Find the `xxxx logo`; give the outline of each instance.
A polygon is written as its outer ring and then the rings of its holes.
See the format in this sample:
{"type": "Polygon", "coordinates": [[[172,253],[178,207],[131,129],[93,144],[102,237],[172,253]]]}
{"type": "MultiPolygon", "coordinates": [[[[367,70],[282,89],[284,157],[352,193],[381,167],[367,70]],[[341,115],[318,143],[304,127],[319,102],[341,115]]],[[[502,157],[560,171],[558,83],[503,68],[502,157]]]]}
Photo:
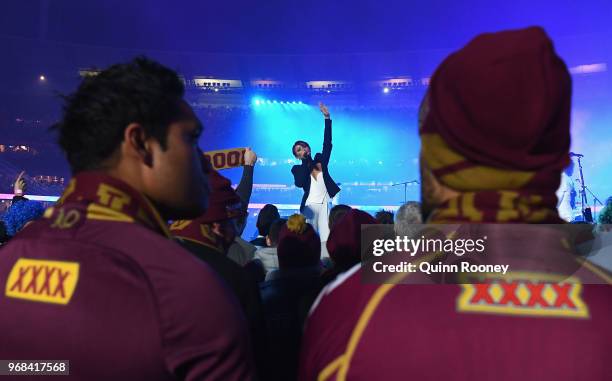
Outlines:
{"type": "Polygon", "coordinates": [[[61,304],[65,305],[68,304],[76,288],[79,274],[79,263],[73,262],[38,260],[20,258],[15,264],[12,269],[7,280],[5,291],[5,296],[34,301],[61,304]]]}
{"type": "Polygon", "coordinates": [[[540,274],[524,273],[513,278],[496,279],[493,275],[482,284],[462,284],[462,291],[458,297],[457,308],[458,312],[489,313],[511,315],[544,316],[552,317],[589,318],[588,307],[581,298],[582,285],[577,278],[566,278],[553,280],[549,274],[540,274]]]}

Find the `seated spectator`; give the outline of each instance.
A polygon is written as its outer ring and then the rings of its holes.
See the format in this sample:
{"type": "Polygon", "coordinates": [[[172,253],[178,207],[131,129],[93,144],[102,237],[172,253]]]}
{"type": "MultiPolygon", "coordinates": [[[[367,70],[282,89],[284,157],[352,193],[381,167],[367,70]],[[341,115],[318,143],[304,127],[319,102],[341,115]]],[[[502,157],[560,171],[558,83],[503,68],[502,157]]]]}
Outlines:
{"type": "Polygon", "coordinates": [[[15,179],[13,194],[14,194],[12,204],[2,217],[4,231],[2,243],[7,241],[30,223],[38,219],[43,216],[44,210],[42,203],[35,201],[31,201],[25,198],[26,183],[23,177],[25,172],[23,170],[15,179]]]}
{"type": "Polygon", "coordinates": [[[361,229],[362,225],[371,225],[379,223],[370,214],[356,209],[352,209],[342,216],[336,223],[331,231],[327,244],[327,248],[333,264],[322,276],[324,283],[328,283],[333,280],[340,274],[348,270],[361,261],[361,229]]]}
{"type": "MultiPolygon", "coordinates": [[[[236,219],[236,224],[237,232],[235,241],[230,247],[228,251],[228,257],[242,267],[252,260],[255,252],[257,248],[252,244],[248,242],[241,237],[246,227],[248,212],[236,219]]],[[[247,212],[252,192],[254,167],[257,161],[257,154],[251,149],[247,147],[244,156],[245,162],[241,179],[236,189],[236,192],[242,201],[243,209],[247,212]]]]}
{"type": "Polygon", "coordinates": [[[398,210],[395,217],[394,229],[396,236],[406,236],[411,237],[417,233],[419,229],[416,225],[421,224],[422,222],[420,203],[413,201],[409,201],[401,206],[398,210]]]}
{"type": "Polygon", "coordinates": [[[44,208],[40,202],[28,200],[24,200],[22,201],[14,201],[11,206],[2,218],[2,220],[6,229],[6,233],[9,238],[13,237],[21,230],[29,224],[43,216],[44,208]]]}
{"type": "Polygon", "coordinates": [[[264,325],[258,286],[251,279],[244,268],[227,257],[228,248],[234,243],[237,234],[236,219],[245,214],[241,200],[236,191],[232,189],[230,180],[211,169],[209,176],[209,182],[211,190],[208,209],[204,214],[192,220],[177,220],[170,227],[171,232],[182,246],[211,267],[227,284],[239,301],[250,328],[253,340],[256,358],[260,371],[263,371],[263,365],[260,360],[259,356],[263,356],[265,350],[263,334],[264,325]]]}
{"type": "Polygon", "coordinates": [[[255,375],[247,328],[235,298],[211,269],[173,241],[164,220],[193,218],[205,212],[208,198],[207,176],[200,163],[201,152],[197,146],[202,127],[188,103],[183,100],[184,84],[175,72],[146,58],[137,58],[128,63],[114,65],[94,76],[84,78],[76,91],[65,98],[61,120],[55,127],[73,176],[60,199],[42,218],[27,226],[3,248],[0,257],[0,281],[7,289],[0,297],[1,359],[70,359],[70,377],[81,380],[210,380],[214,379],[253,380],[255,375]]]}
{"type": "Polygon", "coordinates": [[[228,250],[228,258],[232,260],[240,266],[244,266],[248,263],[253,260],[257,247],[244,239],[241,236],[244,231],[247,222],[248,214],[244,216],[236,218],[236,226],[237,232],[235,240],[232,244],[228,250]]]}
{"type": "Polygon", "coordinates": [[[277,219],[272,224],[266,237],[266,247],[258,249],[255,253],[255,259],[258,259],[262,264],[266,272],[278,270],[279,266],[278,262],[277,249],[280,231],[287,221],[286,219],[277,219]]]}
{"type": "Polygon", "coordinates": [[[394,221],[394,216],[393,212],[388,211],[384,210],[380,210],[375,214],[375,218],[378,224],[382,224],[393,225],[394,221]]]}
{"type": "MultiPolygon", "coordinates": [[[[329,227],[330,231],[338,220],[346,213],[352,209],[349,205],[340,204],[335,206],[330,210],[329,217],[329,227]]],[[[326,269],[332,268],[333,264],[329,256],[327,245],[327,241],[323,241],[321,244],[321,258],[322,266],[326,269]]]]}
{"type": "Polygon", "coordinates": [[[610,197],[606,200],[606,204],[604,207],[601,211],[599,216],[598,219],[599,224],[606,225],[612,225],[612,197],[610,197]]]}
{"type": "Polygon", "coordinates": [[[336,205],[330,210],[329,219],[329,224],[330,232],[334,226],[337,221],[345,214],[352,209],[350,206],[342,204],[338,204],[340,205],[336,205]]]}
{"type": "Polygon", "coordinates": [[[254,239],[249,242],[257,247],[257,248],[266,247],[266,241],[265,237],[268,235],[271,224],[276,220],[280,218],[280,215],[276,206],[271,204],[266,204],[260,211],[257,219],[256,226],[258,230],[259,235],[254,239]]]}
{"type": "Polygon", "coordinates": [[[319,237],[311,225],[307,224],[304,216],[295,213],[282,227],[279,234],[278,254],[279,270],[269,273],[267,281],[260,285],[266,323],[268,328],[268,342],[270,350],[270,356],[275,362],[274,373],[270,380],[295,380],[300,342],[304,319],[311,305],[322,286],[319,263],[320,257],[320,241],[319,237]]]}
{"type": "MultiPolygon", "coordinates": [[[[592,229],[593,240],[586,245],[586,252],[581,253],[584,255],[588,255],[588,260],[607,270],[612,272],[612,197],[610,197],[606,200],[606,204],[598,216],[598,224],[596,229],[592,229]]],[[[589,223],[582,221],[577,221],[573,223],[589,223]]],[[[579,251],[584,251],[584,248],[580,248],[579,251]]]]}

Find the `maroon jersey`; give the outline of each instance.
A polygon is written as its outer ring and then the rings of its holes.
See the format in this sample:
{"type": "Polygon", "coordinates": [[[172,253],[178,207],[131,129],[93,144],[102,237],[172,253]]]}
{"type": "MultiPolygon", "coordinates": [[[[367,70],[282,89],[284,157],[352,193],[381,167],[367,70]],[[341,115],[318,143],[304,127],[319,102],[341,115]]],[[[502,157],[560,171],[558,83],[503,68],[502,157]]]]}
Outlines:
{"type": "Polygon", "coordinates": [[[75,177],[56,206],[45,213],[45,218],[32,224],[17,235],[0,253],[0,279],[5,288],[0,300],[0,359],[69,360],[72,379],[86,380],[247,380],[252,378],[252,362],[245,322],[237,302],[214,273],[205,265],[168,238],[165,225],[149,201],[121,181],[94,173],[85,173],[75,177]]]}
{"type": "MultiPolygon", "coordinates": [[[[552,268],[568,269],[575,258],[539,239],[535,255],[514,255],[512,268],[517,271],[501,279],[475,284],[363,284],[364,270],[358,265],[324,289],[312,310],[305,329],[300,364],[300,380],[537,380],[608,380],[612,378],[612,363],[608,358],[612,350],[612,286],[612,275],[588,262],[573,268],[573,273],[555,275],[552,268]]],[[[417,283],[426,281],[417,274],[412,275],[417,283]]]]}

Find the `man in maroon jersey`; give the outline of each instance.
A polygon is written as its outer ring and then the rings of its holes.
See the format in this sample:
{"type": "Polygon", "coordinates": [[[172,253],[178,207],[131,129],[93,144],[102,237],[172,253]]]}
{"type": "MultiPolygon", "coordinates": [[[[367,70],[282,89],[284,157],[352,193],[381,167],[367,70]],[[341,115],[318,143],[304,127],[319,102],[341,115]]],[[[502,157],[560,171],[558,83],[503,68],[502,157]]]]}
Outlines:
{"type": "Polygon", "coordinates": [[[506,257],[519,272],[480,283],[432,285],[421,274],[399,273],[395,280],[413,284],[362,284],[364,271],[358,266],[340,276],[321,293],[310,314],[302,343],[299,380],[543,380],[606,380],[612,373],[612,364],[604,355],[612,351],[612,330],[608,321],[612,311],[612,275],[586,261],[580,267],[563,244],[562,236],[553,228],[528,224],[559,223],[554,192],[558,186],[561,170],[568,163],[571,83],[566,66],[553,50],[552,43],[540,27],[478,36],[443,62],[434,75],[420,114],[422,198],[425,221],[431,223],[489,223],[499,249],[523,248],[506,257]],[[572,274],[550,274],[568,268],[575,270],[572,274]],[[512,229],[499,223],[516,223],[512,229]],[[508,236],[517,231],[530,235],[508,236]]]}
{"type": "Polygon", "coordinates": [[[61,145],[71,166],[74,176],[56,206],[47,210],[43,218],[24,229],[2,251],[0,258],[0,278],[5,289],[0,301],[0,358],[20,360],[70,360],[70,375],[80,380],[249,380],[254,375],[248,334],[242,313],[234,297],[211,269],[171,240],[166,224],[167,219],[192,218],[206,211],[208,195],[207,176],[200,165],[201,153],[197,146],[202,127],[183,97],[184,87],[176,73],[150,60],[138,58],[128,63],[113,66],[95,76],[86,78],[74,94],[67,98],[62,120],[56,127],[61,145]]]}

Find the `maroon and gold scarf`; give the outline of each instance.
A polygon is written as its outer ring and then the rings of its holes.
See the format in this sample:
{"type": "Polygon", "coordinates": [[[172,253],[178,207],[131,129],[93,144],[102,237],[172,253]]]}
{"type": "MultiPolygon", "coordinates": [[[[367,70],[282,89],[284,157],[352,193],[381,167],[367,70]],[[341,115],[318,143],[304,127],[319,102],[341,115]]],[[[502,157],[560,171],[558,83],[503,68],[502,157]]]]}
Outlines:
{"type": "Polygon", "coordinates": [[[48,218],[59,218],[59,214],[63,213],[63,206],[74,203],[85,204],[87,219],[141,224],[154,231],[167,237],[171,237],[165,223],[152,203],[143,195],[124,182],[100,172],[81,172],[71,179],[63,194],[54,207],[49,209],[44,216],[48,218]]]}

